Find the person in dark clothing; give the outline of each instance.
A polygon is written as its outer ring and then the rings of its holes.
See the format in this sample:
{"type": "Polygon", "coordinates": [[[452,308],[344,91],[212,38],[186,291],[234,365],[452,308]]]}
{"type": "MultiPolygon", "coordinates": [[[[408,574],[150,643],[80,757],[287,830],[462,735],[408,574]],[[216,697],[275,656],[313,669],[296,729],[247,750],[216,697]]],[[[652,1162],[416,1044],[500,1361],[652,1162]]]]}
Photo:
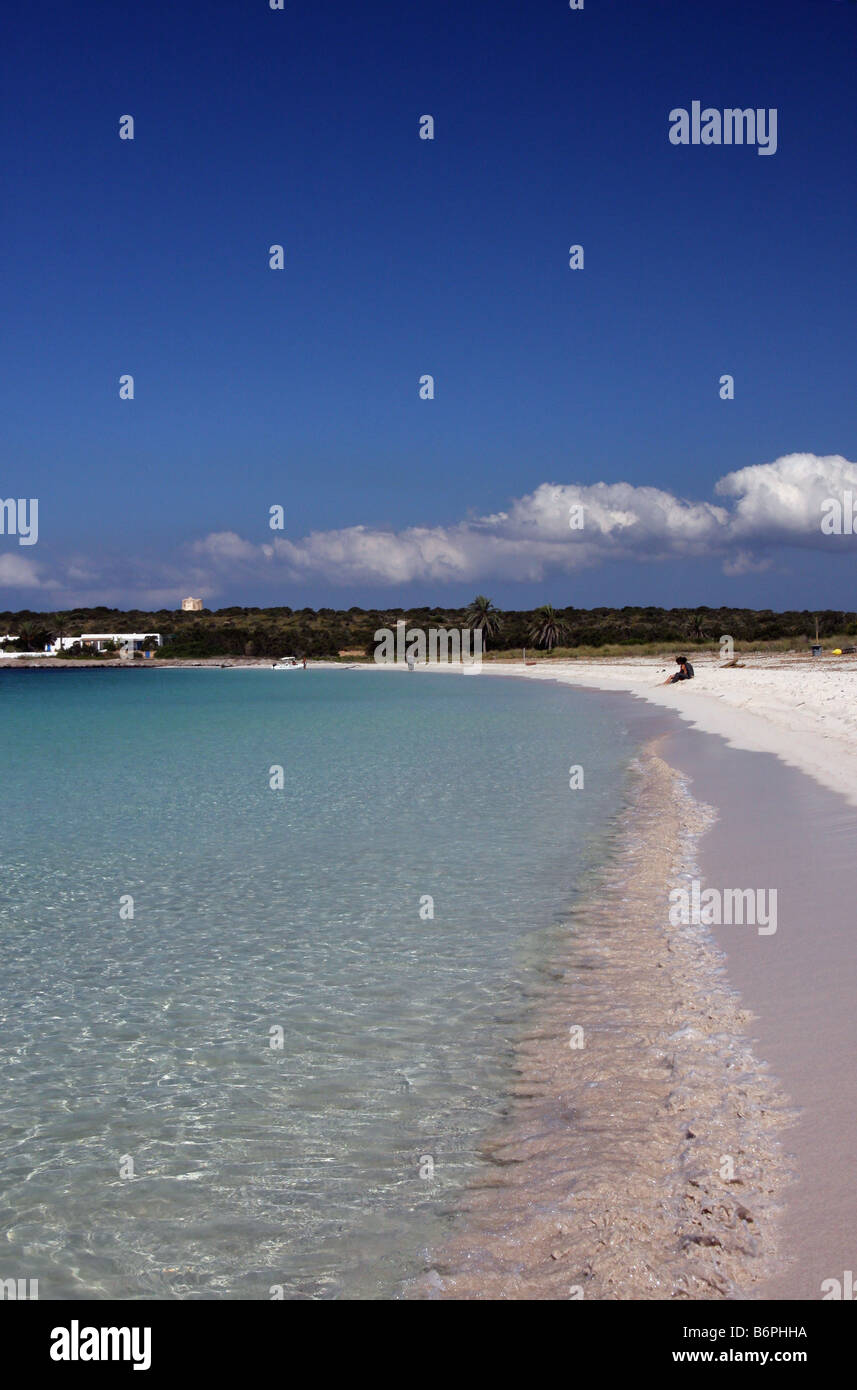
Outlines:
{"type": "Polygon", "coordinates": [[[694,671],[692,666],[685,656],[677,656],[676,659],[679,669],[675,674],[667,678],[664,684],[670,684],[682,681],[694,679],[694,671]]]}

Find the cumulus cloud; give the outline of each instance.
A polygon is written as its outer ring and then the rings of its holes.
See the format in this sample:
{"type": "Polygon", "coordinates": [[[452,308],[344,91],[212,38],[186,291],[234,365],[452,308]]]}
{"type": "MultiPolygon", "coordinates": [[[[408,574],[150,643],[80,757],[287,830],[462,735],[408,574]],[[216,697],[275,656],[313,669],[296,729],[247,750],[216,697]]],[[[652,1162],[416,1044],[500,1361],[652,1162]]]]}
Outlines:
{"type": "Polygon", "coordinates": [[[820,534],[821,507],[826,499],[834,498],[842,502],[847,491],[857,498],[857,465],[838,455],[821,456],[805,453],[796,453],[781,458],[772,463],[755,465],[727,474],[715,485],[718,496],[737,498],[731,517],[730,537],[739,541],[745,537],[763,542],[817,545],[820,539],[828,547],[833,537],[820,534]]]}
{"type": "Polygon", "coordinates": [[[725,573],[735,575],[769,567],[773,546],[794,543],[828,548],[832,539],[820,531],[821,507],[825,498],[842,497],[850,487],[857,497],[857,466],[841,457],[795,454],[726,474],[714,490],[727,504],[688,500],[657,488],[621,482],[586,485],[544,483],[502,511],[443,526],[412,526],[397,530],[362,525],[312,533],[296,541],[277,537],[262,545],[251,544],[232,532],[213,533],[195,544],[193,553],[219,571],[273,566],[291,581],[320,577],[339,583],[365,582],[392,586],[417,581],[474,581],[495,576],[519,581],[542,580],[549,572],[568,572],[614,560],[655,561],[713,555],[721,560],[725,573]]]}
{"type": "Polygon", "coordinates": [[[61,589],[63,601],[102,602],[107,591],[114,602],[173,607],[185,593],[216,596],[236,580],[306,582],[321,579],[329,583],[400,587],[415,582],[478,582],[495,578],[527,582],[616,561],[654,562],[701,557],[718,559],[725,573],[735,576],[769,568],[782,546],[812,547],[828,553],[857,545],[854,534],[828,535],[820,530],[824,502],[834,497],[849,511],[849,497],[857,499],[857,464],[840,457],[798,453],[728,473],[715,485],[715,500],[691,500],[662,489],[623,482],[582,485],[545,482],[503,510],[442,525],[413,525],[398,529],[360,524],[289,539],[272,532],[263,544],[247,540],[231,529],[210,533],[166,561],[128,554],[98,564],[79,556],[71,558],[59,578],[45,579],[31,560],[10,552],[0,557],[0,586],[11,588],[61,589]]]}

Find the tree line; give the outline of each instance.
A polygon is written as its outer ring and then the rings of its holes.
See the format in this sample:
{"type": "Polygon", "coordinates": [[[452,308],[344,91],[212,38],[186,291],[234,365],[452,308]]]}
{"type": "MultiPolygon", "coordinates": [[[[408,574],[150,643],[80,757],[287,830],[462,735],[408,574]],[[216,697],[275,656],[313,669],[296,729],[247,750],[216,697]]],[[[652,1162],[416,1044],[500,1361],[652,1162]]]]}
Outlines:
{"type": "Polygon", "coordinates": [[[161,633],[166,643],[157,656],[181,658],[225,657],[272,658],[288,655],[320,659],[335,657],[343,651],[355,659],[373,654],[377,629],[394,627],[400,621],[426,633],[433,627],[482,629],[484,648],[495,653],[533,648],[547,652],[621,645],[715,645],[727,634],[737,643],[760,643],[789,640],[797,645],[834,636],[857,636],[857,613],[836,610],[783,612],[722,607],[672,608],[634,606],[588,609],[547,605],[531,610],[502,610],[481,594],[465,608],[432,607],[365,609],[231,607],[192,613],[111,609],[102,607],[39,614],[28,610],[0,613],[0,635],[13,633],[18,639],[10,648],[39,651],[59,637],[72,637],[87,631],[161,633]]]}

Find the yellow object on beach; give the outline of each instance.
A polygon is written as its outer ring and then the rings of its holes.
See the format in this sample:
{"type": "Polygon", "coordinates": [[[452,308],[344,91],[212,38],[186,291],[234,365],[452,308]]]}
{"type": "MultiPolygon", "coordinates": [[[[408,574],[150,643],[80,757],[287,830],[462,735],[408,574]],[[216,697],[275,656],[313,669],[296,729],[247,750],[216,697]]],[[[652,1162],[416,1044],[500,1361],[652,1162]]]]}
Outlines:
{"type": "Polygon", "coordinates": [[[833,649],[832,654],[835,655],[841,655],[842,653],[841,649],[836,648],[838,649],[833,649]]]}

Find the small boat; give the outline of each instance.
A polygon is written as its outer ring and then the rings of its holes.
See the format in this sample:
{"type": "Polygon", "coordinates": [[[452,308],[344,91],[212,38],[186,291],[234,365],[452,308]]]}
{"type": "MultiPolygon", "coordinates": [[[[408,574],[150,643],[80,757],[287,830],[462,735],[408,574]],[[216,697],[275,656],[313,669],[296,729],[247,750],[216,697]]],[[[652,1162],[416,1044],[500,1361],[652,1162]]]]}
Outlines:
{"type": "Polygon", "coordinates": [[[295,657],[289,656],[278,659],[273,665],[273,670],[296,670],[303,669],[302,666],[295,657]]]}

